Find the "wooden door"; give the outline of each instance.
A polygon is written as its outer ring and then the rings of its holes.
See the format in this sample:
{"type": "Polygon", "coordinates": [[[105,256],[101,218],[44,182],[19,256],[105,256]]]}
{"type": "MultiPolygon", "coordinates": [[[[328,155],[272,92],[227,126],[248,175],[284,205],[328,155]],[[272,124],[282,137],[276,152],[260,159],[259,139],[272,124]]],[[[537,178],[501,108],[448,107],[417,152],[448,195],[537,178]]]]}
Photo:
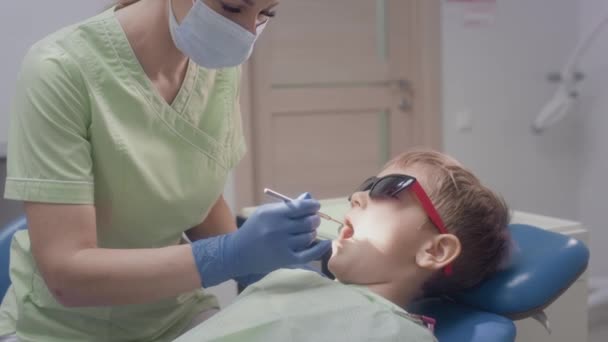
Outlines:
{"type": "Polygon", "coordinates": [[[277,15],[260,39],[246,73],[243,106],[249,152],[237,173],[236,191],[238,207],[261,203],[263,199],[262,188],[268,187],[292,196],[307,190],[320,199],[347,195],[366,177],[376,174],[388,159],[412,146],[440,147],[439,81],[440,0],[282,0],[277,15]]]}

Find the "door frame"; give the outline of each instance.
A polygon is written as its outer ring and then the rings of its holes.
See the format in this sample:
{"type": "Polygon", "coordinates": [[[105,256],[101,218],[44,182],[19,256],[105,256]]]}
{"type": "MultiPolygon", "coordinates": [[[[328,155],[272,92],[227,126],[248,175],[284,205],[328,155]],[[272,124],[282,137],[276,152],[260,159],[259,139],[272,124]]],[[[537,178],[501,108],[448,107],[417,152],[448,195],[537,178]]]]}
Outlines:
{"type": "MultiPolygon", "coordinates": [[[[414,107],[414,113],[423,113],[414,119],[417,135],[416,140],[420,142],[421,146],[441,150],[442,146],[442,122],[441,37],[441,0],[406,0],[408,9],[404,19],[412,23],[410,36],[406,38],[415,48],[411,49],[411,54],[409,60],[414,61],[416,67],[412,68],[409,77],[413,84],[415,96],[414,107]]],[[[256,65],[254,52],[250,62],[243,66],[240,99],[244,133],[248,151],[234,172],[234,183],[236,206],[237,211],[245,207],[260,204],[255,202],[254,188],[255,184],[255,173],[254,162],[256,147],[256,140],[253,134],[255,126],[253,122],[256,116],[252,89],[255,89],[256,84],[252,68],[256,65]]]]}

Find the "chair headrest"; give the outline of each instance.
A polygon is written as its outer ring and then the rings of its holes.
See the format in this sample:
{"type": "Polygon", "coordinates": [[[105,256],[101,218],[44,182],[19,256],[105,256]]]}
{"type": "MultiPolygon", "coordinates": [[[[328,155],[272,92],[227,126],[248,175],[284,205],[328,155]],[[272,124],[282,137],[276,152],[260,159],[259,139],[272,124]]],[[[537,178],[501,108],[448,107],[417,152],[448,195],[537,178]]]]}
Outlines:
{"type": "Polygon", "coordinates": [[[450,297],[457,302],[486,311],[506,316],[515,319],[523,319],[547,307],[575,282],[578,277],[586,270],[589,258],[589,250],[582,242],[568,236],[527,225],[513,224],[509,226],[514,244],[514,249],[507,267],[476,287],[450,297]]]}

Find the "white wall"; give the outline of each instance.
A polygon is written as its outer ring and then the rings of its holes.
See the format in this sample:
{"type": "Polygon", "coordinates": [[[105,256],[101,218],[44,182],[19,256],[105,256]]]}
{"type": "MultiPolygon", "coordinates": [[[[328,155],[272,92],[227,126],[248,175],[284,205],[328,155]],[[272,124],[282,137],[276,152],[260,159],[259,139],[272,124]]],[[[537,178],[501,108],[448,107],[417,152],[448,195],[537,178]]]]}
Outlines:
{"type": "MultiPolygon", "coordinates": [[[[583,121],[583,143],[584,149],[582,157],[584,168],[581,173],[580,212],[581,219],[590,231],[591,237],[592,260],[591,265],[593,274],[608,276],[608,247],[608,224],[606,218],[608,207],[608,136],[606,132],[608,128],[608,29],[601,35],[582,62],[582,69],[587,75],[582,91],[580,110],[577,114],[583,121]]],[[[608,1],[602,0],[580,0],[580,28],[581,36],[600,20],[601,16],[608,15],[608,1]]]]}
{"type": "Polygon", "coordinates": [[[547,83],[545,77],[548,72],[559,69],[578,38],[578,0],[498,0],[495,22],[485,27],[469,28],[463,26],[462,4],[444,2],[443,9],[444,148],[471,168],[484,180],[503,195],[513,208],[577,220],[580,216],[578,202],[582,136],[581,122],[577,117],[571,117],[541,136],[531,135],[530,124],[542,105],[551,95],[555,86],[547,83]],[[473,117],[471,132],[457,131],[458,113],[469,110],[473,117]]]}

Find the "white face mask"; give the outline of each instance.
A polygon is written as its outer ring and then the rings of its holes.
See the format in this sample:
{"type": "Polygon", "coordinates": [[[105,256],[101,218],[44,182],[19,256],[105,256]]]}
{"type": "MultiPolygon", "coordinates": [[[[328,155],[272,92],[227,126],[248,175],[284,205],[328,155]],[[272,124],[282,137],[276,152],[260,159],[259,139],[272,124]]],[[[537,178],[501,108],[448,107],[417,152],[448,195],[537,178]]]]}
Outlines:
{"type": "Polygon", "coordinates": [[[210,69],[217,69],[237,66],[245,62],[251,55],[255,42],[266,26],[266,22],[258,27],[256,36],[234,22],[226,18],[209,7],[201,0],[195,0],[192,8],[179,25],[173,12],[171,0],[169,4],[170,30],[173,41],[177,48],[199,66],[210,69]]]}

